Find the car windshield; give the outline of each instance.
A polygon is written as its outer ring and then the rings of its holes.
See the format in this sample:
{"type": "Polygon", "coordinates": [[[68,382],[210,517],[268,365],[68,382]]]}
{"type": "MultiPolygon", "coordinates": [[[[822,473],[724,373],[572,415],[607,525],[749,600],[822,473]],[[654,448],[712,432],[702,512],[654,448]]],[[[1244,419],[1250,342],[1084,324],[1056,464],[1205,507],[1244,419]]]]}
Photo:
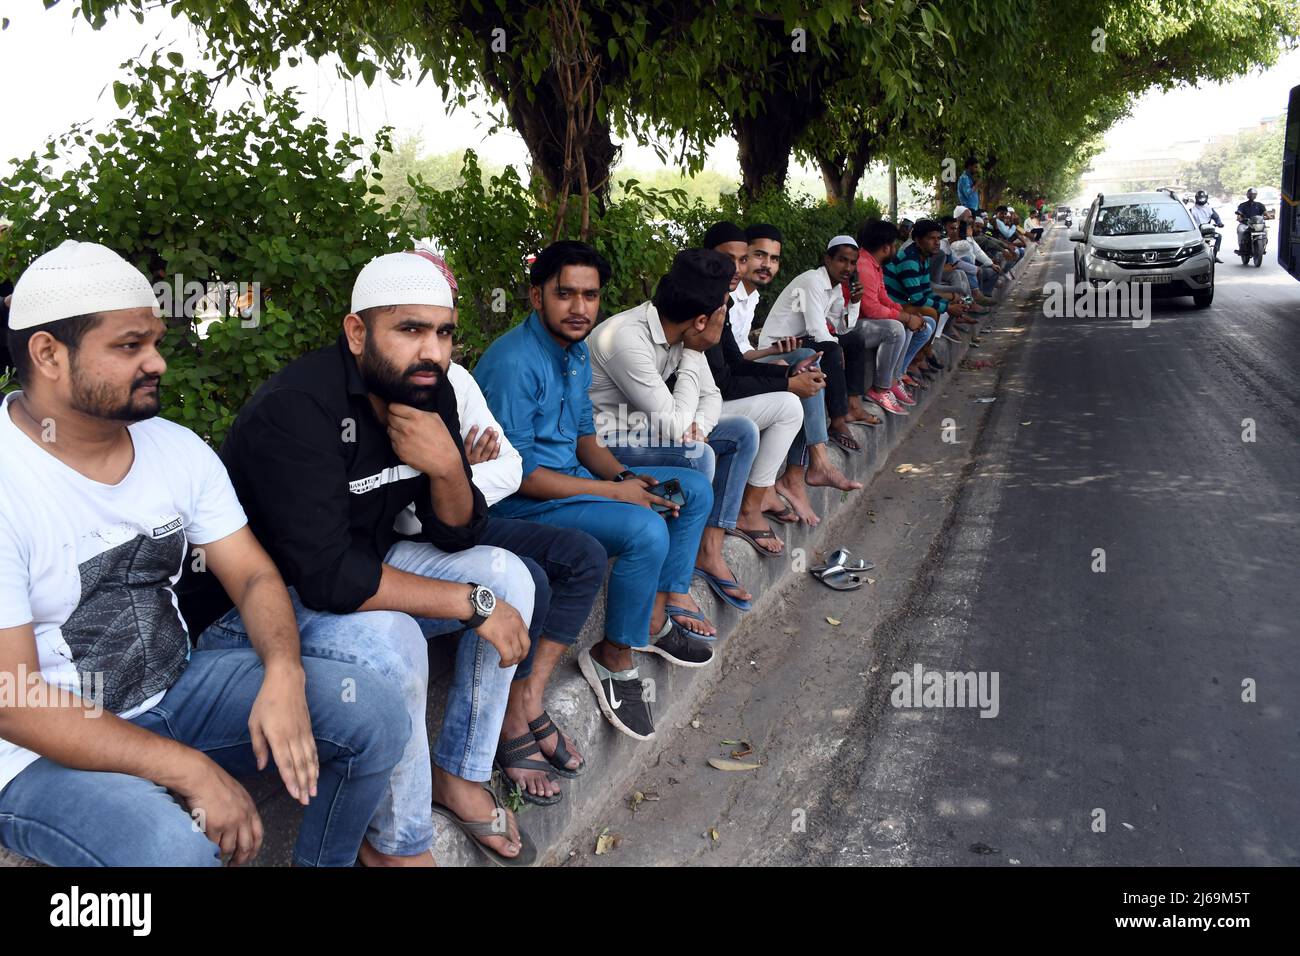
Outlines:
{"type": "Polygon", "coordinates": [[[1187,212],[1179,202],[1134,203],[1100,208],[1093,232],[1099,236],[1120,236],[1175,233],[1189,230],[1193,227],[1187,212]]]}

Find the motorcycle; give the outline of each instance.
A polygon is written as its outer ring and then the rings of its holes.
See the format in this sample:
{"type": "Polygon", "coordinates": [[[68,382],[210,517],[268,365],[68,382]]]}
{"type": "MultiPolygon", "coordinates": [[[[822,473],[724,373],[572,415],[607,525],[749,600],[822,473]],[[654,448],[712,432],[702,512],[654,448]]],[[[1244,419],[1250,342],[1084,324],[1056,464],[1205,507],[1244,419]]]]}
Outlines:
{"type": "Polygon", "coordinates": [[[1237,251],[1244,267],[1253,260],[1255,267],[1261,267],[1267,244],[1267,227],[1263,216],[1255,215],[1247,218],[1243,224],[1246,228],[1238,228],[1239,247],[1237,251]]]}

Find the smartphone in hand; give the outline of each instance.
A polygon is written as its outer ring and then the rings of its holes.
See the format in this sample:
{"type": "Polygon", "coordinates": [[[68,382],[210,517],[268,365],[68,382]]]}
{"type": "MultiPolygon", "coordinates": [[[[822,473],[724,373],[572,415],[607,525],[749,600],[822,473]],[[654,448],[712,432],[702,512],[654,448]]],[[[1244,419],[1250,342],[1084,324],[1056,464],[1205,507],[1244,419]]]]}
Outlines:
{"type": "MultiPolygon", "coordinates": [[[[648,489],[649,493],[672,502],[678,508],[684,507],[686,503],[685,497],[678,479],[672,479],[662,482],[648,489]]],[[[651,508],[658,513],[666,516],[672,513],[672,508],[652,502],[651,508]]]]}

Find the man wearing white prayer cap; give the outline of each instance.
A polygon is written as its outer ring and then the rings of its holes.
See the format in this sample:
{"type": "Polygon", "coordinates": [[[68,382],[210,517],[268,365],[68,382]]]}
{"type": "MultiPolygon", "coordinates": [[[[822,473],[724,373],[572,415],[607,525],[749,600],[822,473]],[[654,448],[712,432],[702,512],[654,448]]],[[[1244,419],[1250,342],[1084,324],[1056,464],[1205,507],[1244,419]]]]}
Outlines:
{"type": "Polygon", "coordinates": [[[146,277],[110,249],[95,243],[68,241],[34,260],[15,285],[8,338],[23,390],[6,396],[0,415],[0,678],[28,689],[36,675],[39,707],[7,707],[0,742],[0,844],[51,866],[213,866],[251,861],[260,846],[263,828],[253,800],[236,779],[274,763],[289,793],[305,806],[294,861],[305,866],[351,866],[409,732],[396,688],[368,675],[354,705],[339,700],[338,688],[356,669],[335,661],[303,660],[289,596],[272,562],[255,538],[219,458],[197,435],[156,416],[166,363],[157,349],[165,330],[146,277]],[[235,600],[252,634],[248,648],[228,654],[192,651],[186,619],[178,612],[175,585],[192,558],[235,600]]]}
{"type": "MultiPolygon", "coordinates": [[[[474,484],[462,440],[455,392],[444,376],[456,331],[451,289],[442,271],[424,255],[401,252],[378,256],[360,270],[338,341],[299,358],[268,380],[240,412],[221,451],[253,529],[266,543],[293,596],[305,655],[347,659],[400,683],[412,733],[360,850],[364,865],[431,865],[435,810],[496,863],[523,865],[535,859],[535,849],[483,785],[489,780],[515,666],[527,654],[535,585],[528,569],[515,554],[481,544],[487,521],[485,498],[474,484]],[[453,673],[440,733],[431,747],[426,728],[428,641],[445,649],[453,673]]],[[[225,613],[200,638],[200,647],[238,647],[247,640],[238,610],[215,605],[207,616],[225,613]]]]}

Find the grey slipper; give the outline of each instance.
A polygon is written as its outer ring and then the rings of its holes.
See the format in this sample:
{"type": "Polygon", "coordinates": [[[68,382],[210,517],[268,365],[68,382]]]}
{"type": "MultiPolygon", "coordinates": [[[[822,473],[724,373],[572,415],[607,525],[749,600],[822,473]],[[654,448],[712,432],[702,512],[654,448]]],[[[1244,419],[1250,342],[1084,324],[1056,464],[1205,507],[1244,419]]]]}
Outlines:
{"type": "MultiPolygon", "coordinates": [[[[537,850],[523,829],[516,824],[519,833],[520,853],[514,857],[504,856],[482,842],[480,837],[507,836],[491,821],[477,822],[463,820],[448,808],[434,800],[432,810],[455,825],[470,839],[471,843],[495,865],[515,867],[531,866],[537,860],[537,850]]],[[[496,810],[500,811],[504,809],[495,791],[485,785],[483,788],[492,798],[496,810]]]]}

